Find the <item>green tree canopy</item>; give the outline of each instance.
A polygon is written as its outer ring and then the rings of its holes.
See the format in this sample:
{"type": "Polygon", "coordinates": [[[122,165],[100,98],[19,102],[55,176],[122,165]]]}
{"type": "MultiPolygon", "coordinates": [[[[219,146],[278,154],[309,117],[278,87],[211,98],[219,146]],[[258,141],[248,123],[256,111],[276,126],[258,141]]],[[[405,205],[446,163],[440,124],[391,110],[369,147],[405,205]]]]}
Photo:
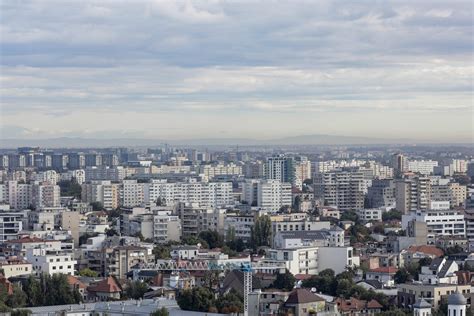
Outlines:
{"type": "Polygon", "coordinates": [[[211,230],[206,230],[208,231],[203,231],[199,233],[199,238],[205,241],[208,245],[210,249],[215,248],[220,248],[224,246],[224,240],[223,236],[218,233],[217,231],[211,230]]]}
{"type": "Polygon", "coordinates": [[[85,268],[81,270],[80,270],[78,274],[81,276],[86,277],[97,277],[98,275],[98,273],[97,272],[92,270],[89,268],[85,268]]]}
{"type": "Polygon", "coordinates": [[[155,312],[150,313],[150,316],[169,316],[169,314],[168,310],[164,307],[161,307],[163,308],[153,311],[155,312]]]}
{"type": "Polygon", "coordinates": [[[295,277],[287,270],[286,269],[285,273],[281,273],[277,274],[276,280],[273,282],[272,287],[283,290],[290,291],[293,289],[296,281],[295,277]]]}
{"type": "Polygon", "coordinates": [[[255,249],[261,246],[270,246],[271,237],[272,229],[271,220],[268,215],[263,215],[256,219],[251,231],[251,241],[252,245],[255,249]]]}

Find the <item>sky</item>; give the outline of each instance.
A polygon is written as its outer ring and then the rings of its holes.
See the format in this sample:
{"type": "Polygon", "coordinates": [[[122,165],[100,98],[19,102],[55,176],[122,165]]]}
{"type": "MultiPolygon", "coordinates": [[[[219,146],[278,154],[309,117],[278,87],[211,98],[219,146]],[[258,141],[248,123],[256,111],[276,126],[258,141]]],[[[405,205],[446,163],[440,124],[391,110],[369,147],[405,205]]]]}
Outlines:
{"type": "Polygon", "coordinates": [[[52,138],[59,137],[188,139],[193,138],[242,138],[267,139],[301,135],[322,134],[416,139],[426,141],[472,142],[474,133],[473,96],[473,3],[469,1],[297,1],[248,1],[72,0],[0,1],[1,82],[0,138],[52,138]]]}

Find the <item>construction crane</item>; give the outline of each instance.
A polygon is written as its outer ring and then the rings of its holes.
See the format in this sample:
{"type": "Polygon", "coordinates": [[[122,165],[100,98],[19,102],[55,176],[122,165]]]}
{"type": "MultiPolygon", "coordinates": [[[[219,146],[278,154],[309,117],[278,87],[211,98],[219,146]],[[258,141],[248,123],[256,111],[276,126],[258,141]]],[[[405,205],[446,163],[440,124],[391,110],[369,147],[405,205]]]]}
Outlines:
{"type": "Polygon", "coordinates": [[[248,316],[249,305],[248,298],[253,289],[252,286],[252,273],[257,270],[280,269],[282,268],[277,265],[261,266],[252,266],[251,262],[218,263],[207,261],[186,261],[164,260],[157,260],[157,263],[141,264],[134,269],[134,274],[140,270],[149,270],[185,272],[194,271],[216,271],[223,272],[235,270],[243,272],[244,290],[243,296],[244,298],[244,316],[248,316]]]}

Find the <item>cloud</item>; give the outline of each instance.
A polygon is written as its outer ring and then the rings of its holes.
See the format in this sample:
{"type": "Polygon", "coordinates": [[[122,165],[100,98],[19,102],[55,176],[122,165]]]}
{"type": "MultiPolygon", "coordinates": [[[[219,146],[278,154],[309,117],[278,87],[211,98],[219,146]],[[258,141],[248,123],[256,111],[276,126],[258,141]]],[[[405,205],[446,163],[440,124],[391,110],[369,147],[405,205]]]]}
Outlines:
{"type": "MultiPolygon", "coordinates": [[[[316,125],[314,115],[333,120],[336,125],[346,125],[352,115],[361,114],[371,123],[380,117],[375,111],[384,111],[392,115],[411,116],[427,123],[420,124],[419,130],[430,128],[438,135],[460,123],[453,123],[460,117],[464,124],[463,135],[472,134],[472,124],[465,112],[472,113],[472,9],[469,1],[442,2],[392,1],[377,2],[305,1],[234,2],[224,1],[124,1],[100,0],[72,1],[48,0],[42,1],[1,2],[2,22],[0,29],[1,59],[1,113],[25,129],[39,128],[44,123],[25,119],[32,112],[48,120],[51,131],[66,134],[63,119],[72,115],[85,120],[87,115],[114,115],[132,111],[159,116],[165,115],[169,120],[183,120],[183,116],[190,116],[189,127],[181,126],[181,130],[193,135],[196,122],[205,122],[204,114],[211,118],[215,113],[227,124],[241,125],[238,119],[252,115],[263,117],[261,129],[269,128],[271,122],[286,114],[288,121],[285,125],[290,132],[298,130],[298,113],[316,133],[326,125],[316,125]],[[450,121],[443,120],[437,113],[450,113],[450,121]]],[[[100,130],[117,130],[113,122],[106,120],[100,130]]],[[[140,130],[141,123],[130,122],[129,129],[140,130]]],[[[354,128],[366,133],[366,129],[355,124],[354,128]]],[[[242,127],[234,133],[245,132],[242,127]]]]}

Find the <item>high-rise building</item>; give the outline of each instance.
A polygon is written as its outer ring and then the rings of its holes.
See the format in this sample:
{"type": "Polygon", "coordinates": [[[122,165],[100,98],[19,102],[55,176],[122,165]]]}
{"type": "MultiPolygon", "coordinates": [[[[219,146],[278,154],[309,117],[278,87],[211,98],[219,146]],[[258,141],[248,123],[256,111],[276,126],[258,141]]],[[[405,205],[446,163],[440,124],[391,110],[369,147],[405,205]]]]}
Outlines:
{"type": "Polygon", "coordinates": [[[281,182],[286,182],[293,183],[295,178],[295,159],[292,157],[288,157],[284,155],[277,155],[272,157],[268,157],[264,165],[264,175],[266,179],[273,180],[277,180],[281,182]]]}
{"type": "Polygon", "coordinates": [[[60,187],[57,185],[46,183],[39,184],[32,184],[32,204],[36,209],[40,209],[50,207],[60,207],[60,187]]]}
{"type": "Polygon", "coordinates": [[[400,177],[404,172],[408,171],[408,161],[406,157],[402,154],[396,154],[392,156],[392,165],[396,177],[400,177]]]}
{"type": "Polygon", "coordinates": [[[426,210],[430,208],[431,196],[431,189],[430,178],[426,177],[415,177],[408,179],[399,179],[395,181],[396,209],[405,214],[411,212],[419,210],[426,210]]]}
{"type": "Polygon", "coordinates": [[[357,210],[364,207],[364,189],[365,187],[364,176],[362,172],[354,171],[331,171],[333,172],[320,173],[316,174],[314,180],[315,198],[317,198],[325,205],[336,206],[341,211],[357,210]]]}
{"type": "Polygon", "coordinates": [[[243,195],[242,199],[251,205],[259,207],[265,210],[272,211],[274,212],[280,210],[281,207],[286,206],[291,206],[292,202],[292,197],[291,184],[286,182],[281,182],[277,180],[247,180],[242,186],[243,195]]]}
{"type": "Polygon", "coordinates": [[[86,163],[85,159],[85,155],[81,153],[69,153],[68,156],[68,169],[72,170],[81,169],[85,168],[86,163]]]}
{"type": "Polygon", "coordinates": [[[423,175],[428,175],[433,174],[434,170],[434,168],[438,166],[438,162],[437,161],[429,160],[414,160],[408,162],[408,171],[419,173],[423,175]]]}
{"type": "Polygon", "coordinates": [[[91,183],[82,184],[81,198],[83,202],[90,203],[97,202],[101,203],[106,210],[117,209],[120,205],[120,184],[115,183],[111,183],[111,181],[91,181],[91,183]]]}
{"type": "Polygon", "coordinates": [[[369,207],[373,208],[388,207],[395,207],[395,184],[393,179],[372,179],[372,185],[368,189],[368,199],[369,207]]]}

